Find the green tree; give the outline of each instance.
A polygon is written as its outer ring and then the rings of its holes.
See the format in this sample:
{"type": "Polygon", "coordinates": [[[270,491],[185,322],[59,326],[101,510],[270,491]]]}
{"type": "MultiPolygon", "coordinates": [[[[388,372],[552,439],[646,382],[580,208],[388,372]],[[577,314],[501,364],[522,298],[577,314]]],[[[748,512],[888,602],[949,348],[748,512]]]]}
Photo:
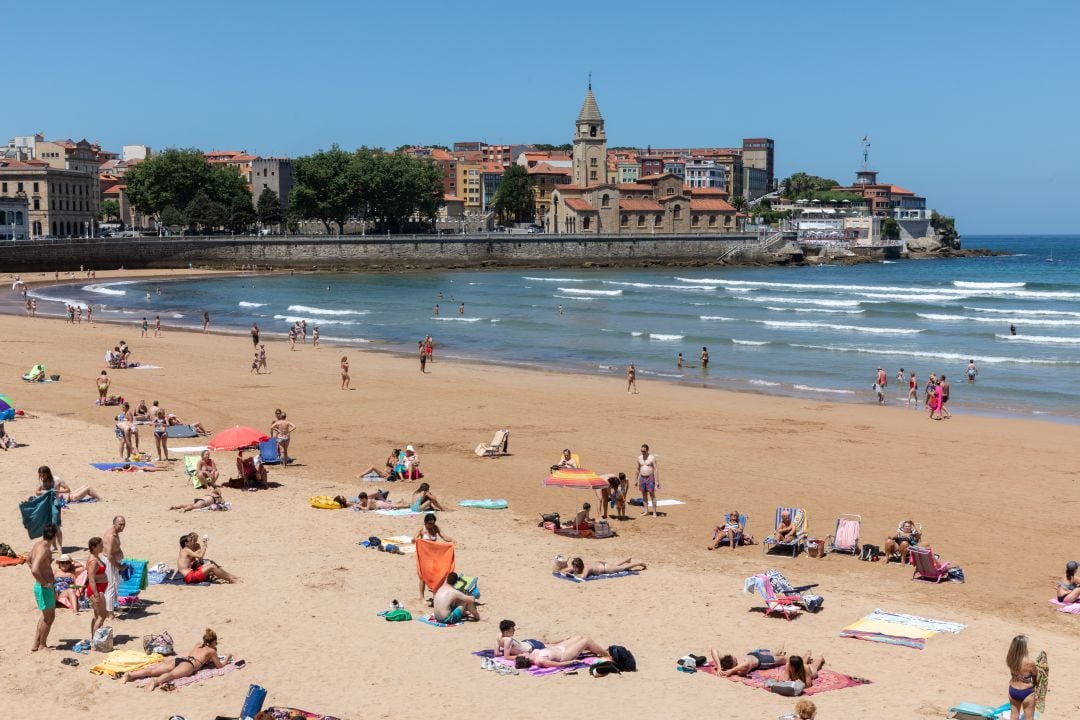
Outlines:
{"type": "Polygon", "coordinates": [[[353,156],[354,166],[362,201],[366,209],[366,217],[378,220],[389,232],[399,232],[407,221],[416,214],[432,222],[443,202],[442,170],[438,165],[424,158],[413,158],[398,154],[388,154],[378,149],[360,148],[353,156]]]}
{"type": "Polygon", "coordinates": [[[572,144],[568,143],[557,145],[542,143],[534,144],[534,146],[538,151],[559,152],[570,152],[572,149],[572,144]]]}
{"type": "Polygon", "coordinates": [[[278,194],[268,187],[263,189],[257,201],[257,214],[259,222],[264,226],[271,226],[281,224],[284,218],[284,214],[282,210],[278,194]]]}
{"type": "Polygon", "coordinates": [[[109,222],[119,218],[120,214],[120,206],[117,201],[109,199],[101,202],[98,209],[97,220],[105,222],[109,222]]]}
{"type": "Polygon", "coordinates": [[[492,206],[497,213],[501,221],[512,220],[516,222],[524,222],[531,214],[533,201],[532,184],[526,168],[515,164],[506,168],[499,186],[492,201],[492,206]]]}
{"type": "Polygon", "coordinates": [[[748,203],[744,196],[740,195],[736,195],[728,199],[729,204],[738,212],[743,212],[746,208],[748,203]]]}
{"type": "Polygon", "coordinates": [[[317,152],[311,155],[297,158],[293,164],[294,186],[290,195],[290,206],[298,218],[320,220],[329,234],[333,231],[332,224],[337,224],[339,233],[344,233],[344,224],[359,211],[361,204],[361,193],[357,164],[353,155],[340,149],[336,144],[330,150],[317,152]]]}
{"type": "Polygon", "coordinates": [[[187,224],[183,213],[174,206],[167,206],[160,211],[159,216],[159,223],[166,228],[173,229],[181,228],[187,224]]]}
{"type": "Polygon", "coordinates": [[[815,192],[826,191],[839,185],[838,181],[818,176],[810,175],[804,172],[797,172],[784,181],[784,197],[792,200],[805,199],[810,199],[815,192]]]}
{"type": "Polygon", "coordinates": [[[880,231],[883,238],[887,240],[899,240],[900,238],[901,228],[897,220],[891,217],[888,217],[882,220],[880,231]]]}
{"type": "Polygon", "coordinates": [[[932,211],[931,214],[930,224],[936,233],[942,236],[942,242],[948,246],[958,249],[960,248],[960,237],[955,226],[955,218],[940,214],[936,211],[932,211]]]}
{"type": "Polygon", "coordinates": [[[157,215],[166,207],[186,208],[200,191],[207,191],[210,183],[211,167],[199,150],[170,148],[128,169],[125,179],[128,196],[134,206],[148,214],[157,215]]]}
{"type": "Polygon", "coordinates": [[[192,199],[185,208],[184,213],[185,218],[189,225],[196,229],[205,232],[224,225],[228,215],[228,209],[210,198],[206,192],[200,190],[192,199]]]}
{"type": "Polygon", "coordinates": [[[242,233],[248,231],[257,219],[256,211],[251,199],[251,194],[233,196],[228,205],[221,203],[222,208],[226,211],[226,224],[235,233],[242,233]]]}

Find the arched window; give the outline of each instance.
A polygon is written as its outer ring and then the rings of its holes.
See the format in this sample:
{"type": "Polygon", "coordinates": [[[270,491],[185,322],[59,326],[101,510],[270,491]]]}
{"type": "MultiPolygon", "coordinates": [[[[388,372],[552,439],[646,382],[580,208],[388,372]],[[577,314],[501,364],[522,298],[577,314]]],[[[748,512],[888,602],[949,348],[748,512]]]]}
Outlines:
{"type": "Polygon", "coordinates": [[[34,236],[40,236],[42,233],[41,227],[42,228],[40,220],[33,223],[33,232],[34,236]]]}
{"type": "Polygon", "coordinates": [[[597,126],[593,125],[592,124],[589,131],[590,137],[596,137],[597,135],[597,126]]]}
{"type": "Polygon", "coordinates": [[[658,214],[654,216],[654,225],[658,227],[661,223],[661,216],[658,214]]]}
{"type": "Polygon", "coordinates": [[[621,214],[620,219],[620,225],[624,227],[628,227],[629,223],[629,216],[626,214],[621,214]]]}
{"type": "Polygon", "coordinates": [[[681,219],[681,204],[675,204],[673,208],[673,219],[677,220],[681,219]]]}
{"type": "Polygon", "coordinates": [[[710,214],[708,223],[710,227],[712,227],[716,225],[716,215],[714,214],[710,214]]]}
{"type": "Polygon", "coordinates": [[[610,196],[607,194],[603,194],[601,202],[601,206],[604,208],[608,208],[610,205],[610,196]]]}
{"type": "Polygon", "coordinates": [[[589,230],[590,228],[591,222],[591,218],[587,216],[583,218],[583,223],[582,225],[584,230],[589,230]]]}
{"type": "Polygon", "coordinates": [[[692,226],[696,227],[699,226],[700,222],[700,216],[698,215],[692,215],[692,226]]]}

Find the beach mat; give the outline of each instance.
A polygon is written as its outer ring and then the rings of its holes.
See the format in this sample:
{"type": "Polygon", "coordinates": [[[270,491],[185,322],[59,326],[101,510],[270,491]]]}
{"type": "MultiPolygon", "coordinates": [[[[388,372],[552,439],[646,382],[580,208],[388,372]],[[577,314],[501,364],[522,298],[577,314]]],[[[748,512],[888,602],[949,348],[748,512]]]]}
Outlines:
{"type": "Polygon", "coordinates": [[[465,624],[465,621],[451,624],[441,622],[435,619],[434,613],[423,616],[419,616],[414,619],[417,621],[432,626],[441,628],[461,626],[465,624]]]}
{"type": "Polygon", "coordinates": [[[151,654],[130,650],[114,650],[107,655],[103,661],[90,668],[90,674],[105,675],[114,679],[120,677],[122,674],[144,668],[162,661],[164,657],[159,654],[151,654]]]}
{"type": "MultiPolygon", "coordinates": [[[[804,690],[803,695],[809,696],[831,691],[844,689],[872,683],[870,680],[850,676],[834,671],[824,666],[811,686],[804,690]]],[[[766,680],[787,681],[786,668],[782,666],[766,670],[754,670],[747,677],[728,676],[725,678],[748,686],[766,690],[765,684],[766,680]]],[[[720,677],[714,666],[708,665],[698,669],[702,672],[720,677]]]]}
{"type": "Polygon", "coordinates": [[[361,482],[385,482],[387,479],[373,472],[370,472],[360,477],[361,482]]]}
{"type": "Polygon", "coordinates": [[[199,446],[169,446],[168,451],[178,453],[201,453],[209,448],[205,445],[201,445],[199,446]]]}
{"type": "Polygon", "coordinates": [[[508,508],[508,502],[503,499],[492,499],[465,499],[458,502],[458,506],[467,508],[490,509],[499,510],[508,508]]]}
{"type": "Polygon", "coordinates": [[[302,710],[291,708],[274,706],[269,708],[265,708],[260,715],[265,714],[267,720],[341,720],[333,716],[317,714],[302,710]]]}
{"type": "Polygon", "coordinates": [[[1051,599],[1050,603],[1056,606],[1059,612],[1071,614],[1080,614],[1080,603],[1065,604],[1056,599],[1051,599]]]}
{"type": "Polygon", "coordinates": [[[583,579],[573,575],[554,572],[551,574],[556,578],[576,583],[625,577],[639,574],[639,571],[621,571],[621,572],[590,576],[583,579]]]}
{"type": "MultiPolygon", "coordinates": [[[[165,690],[177,690],[190,685],[198,683],[209,678],[222,676],[230,673],[235,670],[240,669],[246,666],[245,660],[235,660],[220,668],[210,667],[203,668],[193,675],[177,679],[163,685],[158,689],[165,690]]],[[[153,681],[153,678],[144,678],[135,682],[139,685],[144,685],[153,681]]]]}
{"type": "Polygon", "coordinates": [[[18,555],[15,557],[0,556],[0,567],[15,566],[26,563],[28,558],[24,555],[18,555]]]}
{"type": "Polygon", "coordinates": [[[125,369],[143,370],[156,369],[164,369],[160,366],[149,364],[140,364],[136,366],[131,366],[125,369]]]}
{"type": "MultiPolygon", "coordinates": [[[[534,666],[523,670],[524,673],[534,677],[538,677],[576,671],[587,668],[591,665],[600,662],[600,658],[592,656],[580,656],[575,663],[563,667],[551,668],[542,668],[534,666]]],[[[515,660],[501,657],[495,658],[493,650],[487,649],[472,653],[473,655],[491,660],[498,665],[510,668],[515,668],[515,660]]]]}
{"type": "Polygon", "coordinates": [[[149,462],[99,462],[95,463],[88,463],[93,467],[101,471],[108,471],[125,470],[129,468],[136,468],[140,469],[147,468],[151,468],[156,469],[156,464],[149,462]]]}
{"type": "Polygon", "coordinates": [[[417,516],[424,514],[425,513],[410,510],[406,508],[400,509],[383,509],[373,511],[377,514],[394,517],[417,516]]]}
{"type": "Polygon", "coordinates": [[[841,630],[840,637],[856,639],[886,644],[902,646],[921,650],[925,648],[926,639],[922,638],[907,638],[898,636],[849,630],[841,630]]]}
{"type": "Polygon", "coordinates": [[[145,590],[148,586],[148,561],[143,559],[127,558],[123,562],[133,570],[127,579],[122,579],[118,587],[117,592],[118,597],[126,597],[137,596],[141,590],[145,590]]]}
{"type": "Polygon", "coordinates": [[[455,569],[455,560],[454,547],[453,543],[437,542],[420,539],[415,542],[416,550],[416,567],[418,576],[424,583],[427,588],[434,592],[444,584],[449,573],[455,569]]]}
{"type": "MultiPolygon", "coordinates": [[[[675,499],[661,499],[656,502],[656,507],[674,506],[687,504],[685,502],[675,499]]],[[[641,498],[633,498],[628,501],[628,504],[635,506],[643,506],[643,502],[641,498]]]]}
{"type": "Polygon", "coordinates": [[[166,427],[167,437],[171,439],[176,438],[176,439],[193,438],[198,437],[198,434],[194,427],[189,425],[175,425],[166,427]]]}

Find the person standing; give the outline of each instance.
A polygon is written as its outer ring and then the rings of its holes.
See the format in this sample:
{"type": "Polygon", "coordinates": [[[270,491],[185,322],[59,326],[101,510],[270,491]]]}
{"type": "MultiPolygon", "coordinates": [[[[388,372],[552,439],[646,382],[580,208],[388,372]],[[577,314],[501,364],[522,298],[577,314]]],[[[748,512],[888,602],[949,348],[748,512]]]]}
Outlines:
{"type": "Polygon", "coordinates": [[[320,348],[319,328],[316,324],[313,328],[312,339],[313,348],[320,348]]]}
{"type": "Polygon", "coordinates": [[[96,381],[97,389],[99,394],[98,405],[105,405],[106,403],[108,391],[111,384],[111,380],[107,375],[107,370],[102,370],[96,381]]]}
{"type": "Polygon", "coordinates": [[[340,363],[341,383],[341,390],[350,390],[350,385],[349,364],[346,356],[342,356],[340,363]]]}
{"type": "Polygon", "coordinates": [[[434,344],[430,334],[425,337],[424,345],[427,356],[428,363],[434,363],[433,352],[434,344]]]}
{"type": "Polygon", "coordinates": [[[465,305],[462,301],[459,306],[459,315],[464,315],[465,313],[465,305]]]}
{"type": "Polygon", "coordinates": [[[141,337],[147,337],[148,333],[148,329],[149,325],[146,317],[144,316],[142,320],[141,333],[141,337]]]}
{"type": "Polygon", "coordinates": [[[35,582],[34,589],[37,606],[43,615],[37,623],[32,653],[47,647],[48,634],[55,619],[56,598],[55,587],[55,577],[52,567],[52,556],[50,547],[56,536],[57,527],[50,523],[44,527],[42,536],[33,545],[29,560],[29,566],[35,582]]]}
{"type": "Polygon", "coordinates": [[[435,304],[433,310],[433,315],[436,317],[440,316],[439,315],[439,304],[435,304]]]}
{"type": "Polygon", "coordinates": [[[929,407],[933,398],[934,392],[936,385],[936,377],[935,373],[930,373],[925,388],[924,403],[924,407],[929,407]]]}
{"type": "Polygon", "coordinates": [[[92,323],[92,319],[93,307],[90,303],[87,306],[87,323],[90,324],[92,323]]]}
{"type": "Polygon", "coordinates": [[[943,390],[940,381],[935,381],[930,392],[930,398],[927,404],[930,419],[941,419],[942,395],[943,390]],[[934,417],[936,411],[938,417],[934,417]]]}
{"type": "MultiPolygon", "coordinates": [[[[1034,717],[1037,698],[1036,685],[1036,678],[1039,673],[1037,662],[1030,657],[1028,645],[1028,637],[1024,635],[1017,635],[1011,641],[1006,660],[1010,673],[1010,678],[1008,691],[1010,708],[1010,720],[1018,720],[1021,716],[1026,719],[1034,717]]],[[[1045,653],[1041,653],[1039,659],[1045,662],[1045,653]]]]}
{"type": "Polygon", "coordinates": [[[303,345],[307,343],[307,323],[305,318],[300,324],[302,341],[303,345]]]}
{"type": "Polygon", "coordinates": [[[210,322],[210,317],[208,311],[204,311],[203,316],[203,332],[208,334],[208,329],[210,322]]]}
{"type": "Polygon", "coordinates": [[[427,354],[425,345],[423,341],[418,341],[418,345],[420,365],[421,373],[426,373],[427,354]]]}
{"type": "Polygon", "coordinates": [[[290,350],[293,351],[295,350],[295,345],[297,337],[299,331],[296,326],[292,326],[289,330],[288,337],[290,344],[290,350]]]}
{"type": "Polygon", "coordinates": [[[253,323],[252,327],[250,332],[252,337],[253,342],[253,346],[257,347],[259,345],[260,331],[257,323],[253,323]]]}
{"type": "Polygon", "coordinates": [[[637,462],[637,484],[643,500],[643,516],[649,514],[649,499],[651,498],[653,506],[653,517],[657,516],[656,491],[659,486],[655,455],[651,454],[648,444],[643,444],[637,462]]]}
{"type": "Polygon", "coordinates": [[[634,364],[632,361],[627,369],[627,379],[628,383],[627,390],[628,393],[638,394],[636,383],[636,369],[634,364]]]}
{"type": "Polygon", "coordinates": [[[266,355],[265,344],[259,344],[258,349],[257,355],[258,359],[258,369],[260,373],[265,370],[267,372],[267,364],[266,355]]]}
{"type": "Polygon", "coordinates": [[[160,315],[155,315],[155,322],[154,337],[161,337],[161,322],[160,315]]]}
{"type": "Polygon", "coordinates": [[[887,376],[884,370],[879,366],[877,369],[876,383],[881,386],[883,392],[887,386],[887,376]]]}
{"type": "Polygon", "coordinates": [[[93,615],[91,623],[91,639],[109,616],[106,610],[104,594],[107,589],[106,562],[101,556],[103,545],[102,537],[92,537],[88,544],[90,556],[86,566],[86,596],[90,603],[93,615]]]}
{"type": "Polygon", "coordinates": [[[707,347],[703,346],[700,357],[701,365],[703,369],[707,368],[709,360],[709,355],[707,347]]]}
{"type": "Polygon", "coordinates": [[[976,364],[974,359],[970,359],[967,368],[967,376],[969,384],[975,384],[978,371],[976,364]]]}
{"type": "Polygon", "coordinates": [[[118,606],[118,590],[120,582],[120,569],[125,557],[121,544],[120,535],[126,527],[126,518],[118,515],[113,518],[112,525],[103,536],[103,553],[105,557],[105,570],[107,581],[107,587],[105,591],[105,608],[107,613],[113,614],[118,606]]]}
{"type": "Polygon", "coordinates": [[[914,408],[917,409],[918,401],[918,388],[916,374],[911,370],[908,383],[909,387],[907,399],[907,404],[910,408],[914,403],[914,408]]]}
{"type": "Polygon", "coordinates": [[[271,437],[275,438],[283,468],[287,467],[289,462],[288,451],[292,432],[297,428],[294,424],[287,420],[287,414],[282,412],[280,417],[271,425],[270,432],[271,437]]]}
{"type": "Polygon", "coordinates": [[[949,399],[950,391],[950,385],[945,375],[943,374],[939,383],[941,390],[939,413],[942,419],[949,419],[951,415],[946,406],[949,399]]]}

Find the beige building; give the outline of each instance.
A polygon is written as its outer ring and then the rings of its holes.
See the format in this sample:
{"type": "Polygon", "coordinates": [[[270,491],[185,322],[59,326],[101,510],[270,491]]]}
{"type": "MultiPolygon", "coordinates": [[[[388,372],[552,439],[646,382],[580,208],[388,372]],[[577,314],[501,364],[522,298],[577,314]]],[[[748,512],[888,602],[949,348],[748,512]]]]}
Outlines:
{"type": "Polygon", "coordinates": [[[727,192],[716,188],[685,188],[683,178],[671,173],[661,173],[638,178],[632,183],[613,183],[607,176],[608,164],[604,122],[590,86],[577,120],[574,138],[571,183],[557,186],[552,190],[549,210],[544,220],[546,232],[558,234],[631,234],[686,233],[715,234],[738,231],[740,220],[734,208],[726,202],[727,192]]]}
{"type": "Polygon", "coordinates": [[[30,232],[32,238],[48,235],[59,237],[85,237],[93,234],[97,210],[99,205],[97,176],[71,170],[55,168],[41,160],[27,162],[0,160],[0,196],[14,197],[23,194],[27,197],[30,232]]]}

